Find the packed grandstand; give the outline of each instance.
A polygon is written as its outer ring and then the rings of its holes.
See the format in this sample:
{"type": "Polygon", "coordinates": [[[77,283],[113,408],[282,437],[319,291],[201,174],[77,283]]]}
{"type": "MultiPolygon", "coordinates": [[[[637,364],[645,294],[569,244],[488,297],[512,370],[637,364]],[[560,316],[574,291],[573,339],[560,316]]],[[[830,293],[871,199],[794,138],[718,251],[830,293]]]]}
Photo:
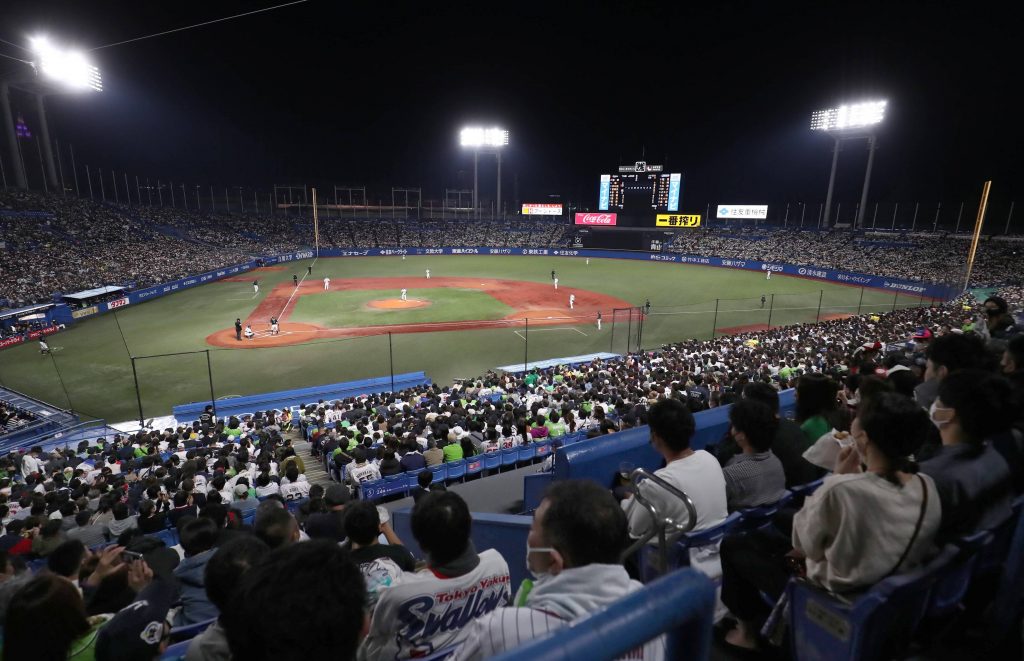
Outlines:
{"type": "MultiPolygon", "coordinates": [[[[218,419],[210,411],[162,429],[142,429],[44,452],[41,441],[0,458],[0,620],[4,627],[4,658],[152,659],[172,644],[190,659],[262,658],[487,659],[618,603],[664,570],[644,547],[621,562],[626,547],[652,530],[638,500],[688,526],[675,566],[691,564],[718,582],[720,635],[733,647],[795,650],[784,631],[808,626],[804,612],[787,606],[792,598],[856,602],[913,576],[930,586],[941,577],[969,575],[951,610],[926,593],[919,617],[901,629],[870,619],[886,655],[935,650],[938,627],[954,616],[968,634],[985,625],[994,600],[1020,624],[1020,582],[998,589],[1020,579],[1024,450],[1024,302],[1017,242],[989,240],[980,246],[971,282],[993,288],[932,305],[678,343],[614,358],[515,373],[489,372],[464,381],[328,401],[296,401],[293,406],[218,419]],[[468,503],[452,485],[472,477],[497,485],[502,472],[483,461],[522,449],[511,462],[551,478],[526,540],[525,562],[534,578],[512,585],[511,557],[473,544],[468,503]],[[576,449],[595,443],[625,444],[638,435],[660,462],[650,470],[689,496],[689,512],[663,488],[610,471],[603,484],[561,479],[576,449]],[[384,519],[369,494],[396,476],[416,502],[404,532],[384,519]],[[696,451],[690,442],[718,409],[720,438],[696,451]],[[45,617],[66,623],[55,635],[38,634],[45,617]]],[[[309,220],[300,217],[200,213],[7,192],[0,195],[0,296],[9,307],[50,301],[55,293],[112,285],[144,287],[269,254],[308,247],[309,220]]],[[[960,276],[968,243],[946,236],[906,235],[880,242],[867,233],[750,229],[678,234],[668,251],[810,265],[923,281],[947,282],[960,276]]],[[[475,222],[320,219],[321,242],[336,247],[430,247],[443,245],[572,246],[573,226],[522,220],[475,222]]],[[[31,411],[0,401],[0,438],[34,420],[31,411]]],[[[629,652],[629,658],[664,659],[667,641],[659,636],[629,652]]]]}

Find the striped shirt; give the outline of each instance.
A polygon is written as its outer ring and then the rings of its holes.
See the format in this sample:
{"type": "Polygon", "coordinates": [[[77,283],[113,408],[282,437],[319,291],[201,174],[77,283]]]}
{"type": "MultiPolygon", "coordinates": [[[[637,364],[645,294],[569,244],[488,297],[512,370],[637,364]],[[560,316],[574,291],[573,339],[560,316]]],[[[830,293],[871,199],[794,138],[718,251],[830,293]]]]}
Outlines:
{"type": "Polygon", "coordinates": [[[769,450],[764,452],[749,454],[738,454],[731,458],[723,469],[725,479],[728,504],[730,510],[754,507],[773,503],[785,496],[785,475],[781,461],[769,450]]]}

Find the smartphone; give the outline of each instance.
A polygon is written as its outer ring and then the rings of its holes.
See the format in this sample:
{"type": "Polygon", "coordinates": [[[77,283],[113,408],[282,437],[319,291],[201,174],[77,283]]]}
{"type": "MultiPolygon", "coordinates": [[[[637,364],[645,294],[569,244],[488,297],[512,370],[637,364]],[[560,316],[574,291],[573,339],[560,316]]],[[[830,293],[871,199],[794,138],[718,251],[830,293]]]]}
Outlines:
{"type": "Polygon", "coordinates": [[[139,560],[143,559],[143,554],[125,550],[127,551],[122,551],[121,556],[122,562],[129,563],[135,560],[139,560]]]}

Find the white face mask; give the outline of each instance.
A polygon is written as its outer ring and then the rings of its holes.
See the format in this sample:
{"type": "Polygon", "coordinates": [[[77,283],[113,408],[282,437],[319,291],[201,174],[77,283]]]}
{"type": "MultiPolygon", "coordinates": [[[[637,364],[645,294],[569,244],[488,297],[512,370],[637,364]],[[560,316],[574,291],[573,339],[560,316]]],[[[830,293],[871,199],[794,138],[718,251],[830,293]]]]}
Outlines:
{"type": "Polygon", "coordinates": [[[526,566],[529,573],[533,576],[535,580],[540,580],[550,575],[548,572],[543,572],[539,573],[534,571],[529,564],[529,555],[532,553],[548,553],[555,552],[556,549],[549,547],[530,547],[527,540],[526,555],[526,566]]]}
{"type": "Polygon", "coordinates": [[[954,411],[954,409],[946,407],[939,407],[934,400],[929,408],[929,416],[932,423],[941,430],[946,425],[950,424],[951,420],[936,420],[935,415],[936,411],[954,411]]]}

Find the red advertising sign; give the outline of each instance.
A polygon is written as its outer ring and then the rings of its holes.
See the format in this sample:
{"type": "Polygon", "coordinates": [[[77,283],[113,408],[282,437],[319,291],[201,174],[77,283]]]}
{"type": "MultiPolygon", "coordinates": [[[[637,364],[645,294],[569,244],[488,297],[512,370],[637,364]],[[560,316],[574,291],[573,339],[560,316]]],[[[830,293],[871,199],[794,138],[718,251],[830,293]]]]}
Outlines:
{"type": "Polygon", "coordinates": [[[29,332],[29,339],[38,339],[39,337],[51,334],[58,332],[61,328],[58,326],[50,326],[45,328],[29,332]]]}
{"type": "Polygon", "coordinates": [[[0,339],[0,349],[5,348],[19,344],[25,341],[22,335],[16,335],[4,339],[0,339]]]}
{"type": "Polygon", "coordinates": [[[120,308],[129,304],[129,298],[123,298],[108,302],[107,306],[109,310],[110,309],[120,308]]]}
{"type": "Polygon", "coordinates": [[[599,212],[595,213],[575,213],[575,225],[581,225],[612,226],[616,225],[617,219],[617,213],[599,212]]]}

